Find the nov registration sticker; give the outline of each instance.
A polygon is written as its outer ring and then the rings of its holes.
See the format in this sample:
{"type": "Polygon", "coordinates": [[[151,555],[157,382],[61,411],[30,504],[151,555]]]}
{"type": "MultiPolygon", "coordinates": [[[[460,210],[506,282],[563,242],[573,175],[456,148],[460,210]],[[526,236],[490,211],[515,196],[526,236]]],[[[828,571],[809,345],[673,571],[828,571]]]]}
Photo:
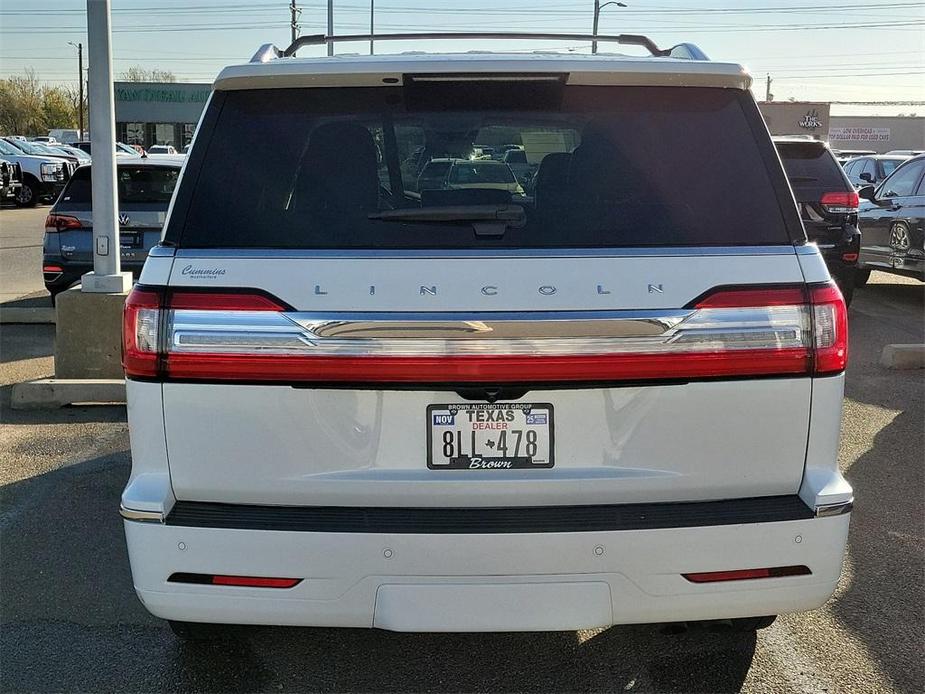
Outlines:
{"type": "Polygon", "coordinates": [[[553,406],[547,403],[457,403],[444,405],[430,405],[427,409],[427,465],[429,469],[458,470],[518,469],[550,468],[554,465],[553,406]]]}

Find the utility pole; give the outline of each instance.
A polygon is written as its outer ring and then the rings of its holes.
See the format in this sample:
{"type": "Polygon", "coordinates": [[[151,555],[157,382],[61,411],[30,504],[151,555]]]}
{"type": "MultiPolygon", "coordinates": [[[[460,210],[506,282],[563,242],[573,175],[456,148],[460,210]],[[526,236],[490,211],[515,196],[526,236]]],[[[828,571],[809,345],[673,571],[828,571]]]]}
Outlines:
{"type": "MultiPolygon", "coordinates": [[[[334,32],[333,4],[333,0],[328,0],[327,5],[327,35],[329,38],[333,36],[334,32]]],[[[333,42],[329,41],[327,43],[327,56],[334,56],[334,46],[333,42]]]]}
{"type": "Polygon", "coordinates": [[[370,55],[374,55],[374,0],[370,0],[370,55]]]}
{"type": "Polygon", "coordinates": [[[88,52],[93,69],[89,86],[90,99],[93,106],[90,125],[93,162],[92,190],[93,228],[93,271],[82,276],[82,292],[119,293],[131,288],[132,274],[121,272],[116,173],[114,99],[111,39],[111,0],[87,0],[88,52]]]}
{"type": "Polygon", "coordinates": [[[296,0],[291,0],[289,10],[290,8],[291,20],[291,42],[294,43],[298,37],[300,27],[297,21],[301,11],[297,8],[296,0]]]}
{"type": "Polygon", "coordinates": [[[82,43],[67,42],[72,46],[76,47],[78,51],[78,75],[79,97],[78,107],[79,135],[80,140],[84,140],[84,93],[83,70],[83,48],[82,43]]]}
{"type": "Polygon", "coordinates": [[[771,91],[772,78],[768,72],[766,79],[766,92],[765,101],[770,103],[773,99],[773,95],[771,91]]]}
{"type": "MultiPolygon", "coordinates": [[[[609,5],[615,5],[624,8],[628,6],[625,3],[612,0],[601,4],[600,0],[594,0],[593,24],[592,29],[592,35],[596,37],[598,33],[600,10],[609,5]]],[[[592,39],[592,54],[597,54],[597,41],[592,39]]]]}

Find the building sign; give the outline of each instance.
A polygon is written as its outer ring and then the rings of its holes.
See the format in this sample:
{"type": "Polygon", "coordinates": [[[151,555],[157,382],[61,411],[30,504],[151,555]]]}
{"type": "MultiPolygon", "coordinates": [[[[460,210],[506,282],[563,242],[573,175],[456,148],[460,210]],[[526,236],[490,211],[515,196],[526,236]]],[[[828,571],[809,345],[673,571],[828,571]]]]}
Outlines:
{"type": "Polygon", "coordinates": [[[192,90],[180,88],[154,87],[115,87],[115,101],[128,102],[184,103],[205,103],[209,96],[210,90],[192,90]]]}
{"type": "Polygon", "coordinates": [[[814,108],[807,111],[805,115],[799,120],[799,127],[810,131],[814,131],[822,126],[822,120],[817,109],[814,108]]]}
{"type": "Polygon", "coordinates": [[[762,102],[758,104],[763,117],[772,135],[808,135],[816,139],[823,138],[829,129],[830,109],[829,103],[819,102],[762,102]]]}
{"type": "Polygon", "coordinates": [[[891,129],[878,127],[834,127],[829,129],[829,140],[833,142],[843,141],[858,142],[882,142],[889,141],[891,136],[891,129]]]}

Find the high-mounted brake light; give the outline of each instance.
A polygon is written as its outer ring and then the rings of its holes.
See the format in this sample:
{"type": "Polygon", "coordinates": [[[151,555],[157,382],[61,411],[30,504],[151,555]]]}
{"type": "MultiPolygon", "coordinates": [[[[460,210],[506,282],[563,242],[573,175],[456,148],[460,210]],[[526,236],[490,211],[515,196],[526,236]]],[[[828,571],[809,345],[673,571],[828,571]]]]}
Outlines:
{"type": "Polygon", "coordinates": [[[823,194],[821,198],[820,203],[829,213],[857,213],[859,206],[859,196],[856,191],[844,192],[828,192],[823,194]]]}
{"type": "Polygon", "coordinates": [[[76,217],[64,215],[50,214],[46,217],[45,224],[45,228],[47,232],[58,232],[70,229],[79,229],[83,226],[80,220],[76,217]]]}
{"type": "Polygon", "coordinates": [[[527,383],[652,381],[838,373],[844,369],[847,355],[847,322],[844,303],[834,284],[718,288],[686,308],[661,312],[656,318],[648,311],[618,311],[589,318],[580,313],[564,322],[559,313],[543,318],[445,314],[318,314],[294,311],[276,299],[257,292],[134,289],[125,304],[123,364],[128,377],[195,380],[281,382],[446,383],[527,383]]]}

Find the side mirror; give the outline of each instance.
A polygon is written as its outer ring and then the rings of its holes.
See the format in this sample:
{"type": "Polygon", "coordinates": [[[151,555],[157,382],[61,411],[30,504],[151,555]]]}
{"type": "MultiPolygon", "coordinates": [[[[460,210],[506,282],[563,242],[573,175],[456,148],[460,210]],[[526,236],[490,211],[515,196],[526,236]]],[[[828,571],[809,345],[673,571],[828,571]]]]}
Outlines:
{"type": "Polygon", "coordinates": [[[867,172],[863,172],[859,174],[859,179],[860,179],[869,183],[873,183],[874,182],[871,173],[867,172]]]}
{"type": "Polygon", "coordinates": [[[876,202],[875,195],[875,186],[871,185],[866,185],[859,188],[857,192],[859,197],[867,200],[872,202],[876,202]]]}

